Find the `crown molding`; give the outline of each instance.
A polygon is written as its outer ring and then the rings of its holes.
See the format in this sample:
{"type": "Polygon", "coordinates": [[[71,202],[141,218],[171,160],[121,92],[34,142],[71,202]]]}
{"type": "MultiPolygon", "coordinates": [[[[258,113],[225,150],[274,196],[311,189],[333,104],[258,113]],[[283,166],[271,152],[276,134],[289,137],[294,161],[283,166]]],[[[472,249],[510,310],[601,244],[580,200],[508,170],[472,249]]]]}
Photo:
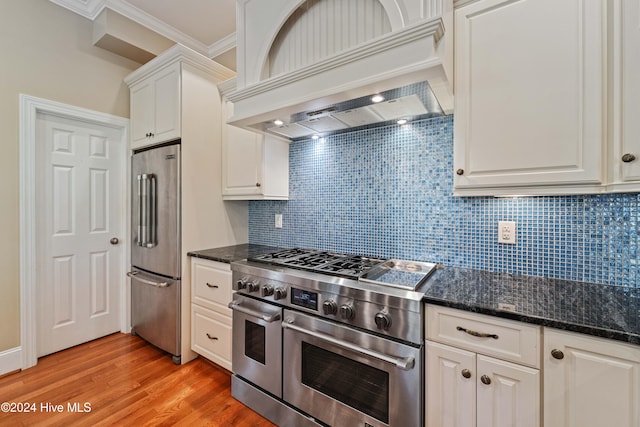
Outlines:
{"type": "Polygon", "coordinates": [[[51,2],[82,16],[91,20],[95,19],[105,6],[105,0],[50,0],[51,2]]]}
{"type": "Polygon", "coordinates": [[[191,49],[210,58],[212,58],[232,49],[236,46],[236,37],[235,33],[230,34],[217,42],[209,46],[193,38],[125,1],[126,0],[48,0],[56,4],[93,21],[102,11],[106,7],[143,26],[175,42],[191,49]]]}
{"type": "Polygon", "coordinates": [[[208,51],[208,57],[213,58],[226,52],[236,47],[237,42],[236,31],[226,36],[215,43],[209,46],[208,51]]]}

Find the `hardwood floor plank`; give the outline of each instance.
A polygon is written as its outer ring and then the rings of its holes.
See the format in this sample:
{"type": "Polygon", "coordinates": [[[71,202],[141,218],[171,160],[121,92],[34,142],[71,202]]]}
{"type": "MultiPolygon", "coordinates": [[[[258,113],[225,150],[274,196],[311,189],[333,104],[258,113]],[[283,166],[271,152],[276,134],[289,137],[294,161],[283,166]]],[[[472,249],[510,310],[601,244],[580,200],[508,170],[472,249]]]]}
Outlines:
{"type": "Polygon", "coordinates": [[[271,427],[275,425],[231,397],[229,373],[203,359],[198,359],[181,366],[173,364],[170,357],[137,337],[118,333],[39,359],[37,366],[23,371],[0,377],[0,402],[13,402],[17,404],[35,404],[35,411],[19,413],[0,412],[0,426],[84,426],[143,425],[154,426],[271,427]],[[62,412],[52,412],[59,409],[58,405],[62,405],[62,412]],[[89,412],[76,412],[81,409],[89,412]],[[86,402],[90,407],[84,408],[86,402]]]}

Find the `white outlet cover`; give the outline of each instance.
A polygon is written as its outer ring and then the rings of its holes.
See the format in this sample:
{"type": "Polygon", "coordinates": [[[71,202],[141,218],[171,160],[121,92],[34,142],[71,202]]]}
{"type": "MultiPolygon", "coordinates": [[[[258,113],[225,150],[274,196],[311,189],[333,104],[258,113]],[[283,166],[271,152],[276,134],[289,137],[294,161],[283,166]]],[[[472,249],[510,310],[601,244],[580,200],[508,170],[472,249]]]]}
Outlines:
{"type": "Polygon", "coordinates": [[[275,214],[275,228],[282,228],[283,224],[283,215],[281,214],[275,214]]]}
{"type": "Polygon", "coordinates": [[[508,244],[516,244],[516,239],[517,225],[515,221],[498,221],[498,242],[508,244]]]}

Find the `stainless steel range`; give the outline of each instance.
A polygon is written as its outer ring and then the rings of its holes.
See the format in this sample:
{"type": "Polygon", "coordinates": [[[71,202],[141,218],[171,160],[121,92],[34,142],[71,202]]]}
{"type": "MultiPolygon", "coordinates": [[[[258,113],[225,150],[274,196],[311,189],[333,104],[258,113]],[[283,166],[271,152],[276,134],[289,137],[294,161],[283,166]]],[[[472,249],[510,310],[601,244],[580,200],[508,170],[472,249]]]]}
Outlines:
{"type": "Polygon", "coordinates": [[[303,249],[290,249],[232,263],[234,299],[230,306],[233,310],[232,395],[279,426],[323,425],[375,427],[384,426],[423,426],[423,308],[421,287],[437,265],[429,263],[389,260],[303,249]]]}

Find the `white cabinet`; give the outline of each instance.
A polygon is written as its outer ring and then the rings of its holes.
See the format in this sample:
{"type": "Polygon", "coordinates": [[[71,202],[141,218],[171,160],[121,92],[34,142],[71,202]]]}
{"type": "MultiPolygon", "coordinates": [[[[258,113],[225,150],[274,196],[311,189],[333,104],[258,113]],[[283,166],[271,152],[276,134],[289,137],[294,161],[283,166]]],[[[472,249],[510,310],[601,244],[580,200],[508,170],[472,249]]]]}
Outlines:
{"type": "Polygon", "coordinates": [[[613,187],[614,191],[640,191],[640,119],[640,78],[640,10],[640,3],[636,0],[616,0],[609,3],[613,21],[612,49],[613,65],[611,98],[612,122],[610,137],[612,141],[611,166],[613,187]]]}
{"type": "Polygon", "coordinates": [[[232,313],[228,306],[232,299],[232,275],[229,264],[191,257],[191,285],[192,305],[191,309],[192,323],[191,336],[192,350],[230,371],[231,367],[232,332],[232,313]]]}
{"type": "MultiPolygon", "coordinates": [[[[222,167],[223,199],[228,200],[260,200],[264,199],[279,200],[288,200],[289,170],[289,142],[269,135],[264,135],[230,125],[224,124],[222,134],[222,151],[223,163],[222,167]]],[[[223,123],[233,114],[233,103],[224,100],[223,111],[223,123]]]]}
{"type": "Polygon", "coordinates": [[[131,148],[135,149],[150,145],[172,140],[180,137],[180,92],[181,80],[180,63],[174,63],[153,73],[130,88],[131,116],[131,148]]]}
{"type": "Polygon", "coordinates": [[[544,421],[546,427],[598,427],[605,426],[628,427],[640,427],[640,347],[589,336],[545,328],[544,335],[544,421]]]}
{"type": "Polygon", "coordinates": [[[586,0],[563,1],[551,0],[479,0],[455,10],[455,81],[454,182],[456,195],[552,194],[602,191],[606,176],[606,72],[607,68],[606,33],[606,2],[586,0]]]}
{"type": "Polygon", "coordinates": [[[540,425],[540,387],[539,356],[540,328],[531,325],[445,308],[427,305],[426,373],[425,414],[426,426],[449,427],[503,426],[534,427],[540,425]],[[504,360],[517,360],[530,366],[504,360]]]}

